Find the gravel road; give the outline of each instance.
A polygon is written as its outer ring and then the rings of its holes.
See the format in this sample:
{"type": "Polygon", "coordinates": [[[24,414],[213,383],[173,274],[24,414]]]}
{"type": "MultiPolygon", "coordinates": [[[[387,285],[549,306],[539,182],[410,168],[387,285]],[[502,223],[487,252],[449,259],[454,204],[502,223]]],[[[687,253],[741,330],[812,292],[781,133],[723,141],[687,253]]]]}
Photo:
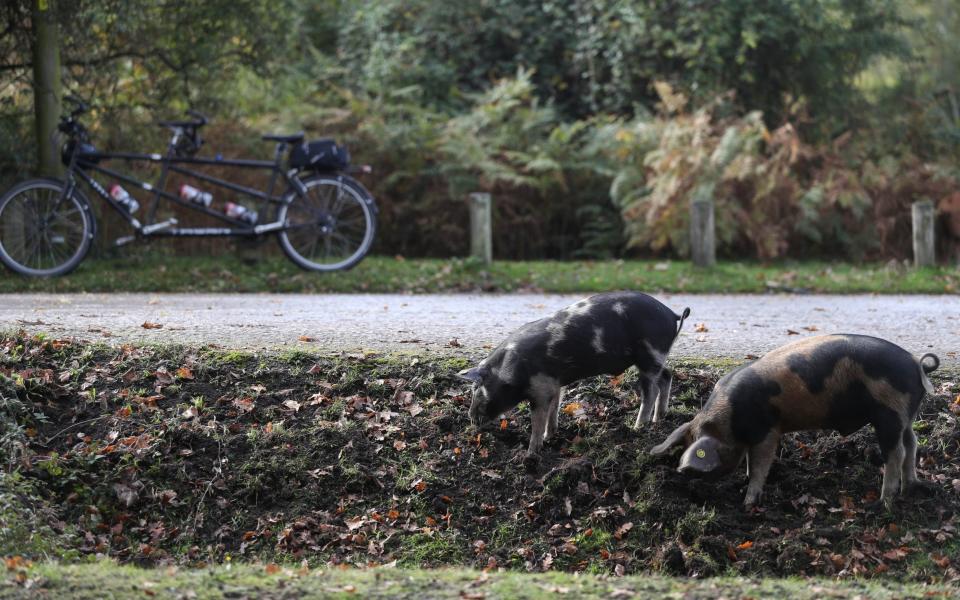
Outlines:
{"type": "MultiPolygon", "coordinates": [[[[247,350],[297,348],[316,350],[427,350],[455,354],[481,355],[520,324],[546,316],[583,296],[552,295],[195,295],[173,294],[0,294],[0,328],[44,332],[54,336],[100,340],[115,344],[126,342],[204,344],[247,350]],[[152,330],[143,327],[144,323],[163,326],[152,330]]],[[[864,333],[888,338],[915,353],[936,352],[946,364],[958,365],[960,346],[960,296],[695,295],[659,295],[659,299],[678,312],[688,305],[693,311],[672,353],[677,357],[742,357],[760,354],[798,337],[830,332],[864,333]]]]}

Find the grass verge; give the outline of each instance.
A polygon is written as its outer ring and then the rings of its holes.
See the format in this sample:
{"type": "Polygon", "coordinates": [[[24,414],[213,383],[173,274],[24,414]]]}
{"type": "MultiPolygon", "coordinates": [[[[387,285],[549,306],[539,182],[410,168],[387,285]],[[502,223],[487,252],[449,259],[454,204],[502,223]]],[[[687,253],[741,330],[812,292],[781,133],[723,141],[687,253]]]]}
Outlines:
{"type": "Polygon", "coordinates": [[[92,564],[64,565],[45,563],[15,568],[5,589],[0,583],[0,598],[66,598],[89,600],[155,597],[205,599],[234,598],[439,598],[462,599],[621,598],[777,598],[816,599],[826,597],[870,598],[876,600],[915,598],[955,598],[957,587],[885,581],[835,581],[812,578],[788,578],[751,579],[736,577],[719,577],[700,580],[657,576],[614,577],[561,573],[534,574],[444,569],[332,569],[286,568],[275,565],[236,565],[199,569],[144,569],[100,561],[92,564]]]}
{"type": "Polygon", "coordinates": [[[640,289],[651,292],[724,293],[805,292],[838,293],[956,293],[960,288],[960,269],[948,267],[909,269],[898,263],[887,265],[858,265],[815,262],[763,264],[748,262],[722,262],[710,270],[694,268],[689,262],[644,260],[618,261],[498,261],[487,267],[469,260],[410,259],[370,256],[351,271],[324,274],[304,272],[283,258],[269,257],[250,265],[233,256],[207,257],[164,257],[153,253],[135,252],[129,257],[86,261],[71,275],[54,279],[29,279],[11,274],[0,279],[1,293],[38,292],[382,292],[434,293],[466,291],[584,293],[622,289],[640,289]]]}

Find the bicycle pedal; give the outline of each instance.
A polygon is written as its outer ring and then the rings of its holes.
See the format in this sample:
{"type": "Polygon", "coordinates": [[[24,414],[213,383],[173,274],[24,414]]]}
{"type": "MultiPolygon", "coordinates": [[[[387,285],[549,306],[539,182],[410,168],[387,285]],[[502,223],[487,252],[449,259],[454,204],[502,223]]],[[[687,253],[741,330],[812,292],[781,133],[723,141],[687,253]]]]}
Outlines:
{"type": "Polygon", "coordinates": [[[145,226],[139,231],[143,235],[148,235],[161,230],[169,228],[177,224],[178,222],[176,218],[171,218],[166,221],[145,226]]]}

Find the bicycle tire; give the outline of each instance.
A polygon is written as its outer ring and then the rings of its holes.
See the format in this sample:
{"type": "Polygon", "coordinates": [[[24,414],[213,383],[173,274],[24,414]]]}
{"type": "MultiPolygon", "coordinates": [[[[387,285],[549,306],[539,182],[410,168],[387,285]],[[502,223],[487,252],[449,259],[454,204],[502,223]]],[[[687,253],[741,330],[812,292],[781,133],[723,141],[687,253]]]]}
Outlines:
{"type": "Polygon", "coordinates": [[[89,252],[95,235],[96,223],[90,204],[80,191],[75,189],[53,213],[53,201],[59,198],[65,183],[56,179],[43,178],[24,181],[15,185],[0,198],[0,261],[13,272],[29,277],[54,277],[68,274],[80,264],[89,252]],[[27,252],[28,239],[31,249],[27,252]]]}
{"type": "Polygon", "coordinates": [[[282,250],[290,260],[305,270],[325,272],[350,269],[363,259],[373,244],[377,225],[377,211],[374,199],[360,183],[346,175],[315,175],[301,180],[307,191],[305,195],[292,190],[287,192],[277,214],[277,221],[283,221],[287,228],[278,232],[277,237],[282,250]],[[344,251],[336,254],[334,262],[319,262],[313,252],[305,252],[304,243],[315,251],[321,240],[328,256],[338,235],[338,246],[344,251]],[[362,235],[352,235],[358,232],[362,220],[362,235]],[[348,210],[353,215],[344,217],[344,210],[348,210]],[[355,249],[351,238],[356,238],[355,249]]]}

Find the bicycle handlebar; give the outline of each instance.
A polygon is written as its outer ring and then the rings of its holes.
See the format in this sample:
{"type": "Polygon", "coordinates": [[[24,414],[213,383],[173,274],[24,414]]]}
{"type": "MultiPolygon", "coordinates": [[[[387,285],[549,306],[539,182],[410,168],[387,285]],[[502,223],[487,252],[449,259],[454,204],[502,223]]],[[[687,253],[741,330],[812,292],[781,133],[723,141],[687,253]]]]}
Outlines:
{"type": "Polygon", "coordinates": [[[74,104],[76,106],[70,114],[71,119],[89,111],[90,107],[82,99],[75,95],[70,94],[64,97],[64,100],[74,104]]]}
{"type": "Polygon", "coordinates": [[[202,126],[208,123],[208,118],[203,114],[198,111],[189,108],[186,112],[187,115],[193,117],[197,120],[195,123],[196,126],[202,126]]]}

